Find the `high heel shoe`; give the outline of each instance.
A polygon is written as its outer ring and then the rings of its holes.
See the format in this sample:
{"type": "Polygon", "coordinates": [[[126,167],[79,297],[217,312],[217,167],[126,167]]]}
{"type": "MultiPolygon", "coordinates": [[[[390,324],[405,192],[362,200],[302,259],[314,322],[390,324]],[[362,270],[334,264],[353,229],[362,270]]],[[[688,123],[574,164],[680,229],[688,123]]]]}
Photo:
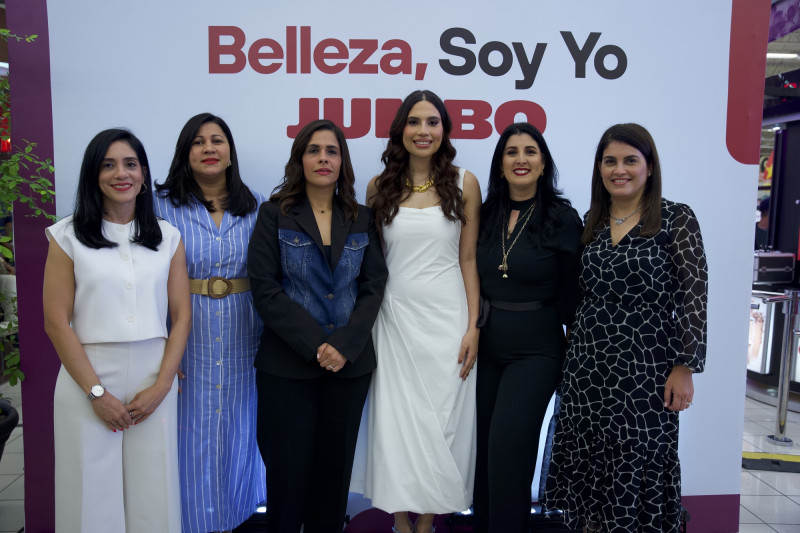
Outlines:
{"type": "MultiPolygon", "coordinates": [[[[392,533],[404,533],[406,532],[402,532],[395,529],[395,527],[392,527],[392,533]]],[[[416,533],[416,531],[413,525],[412,524],[412,528],[409,533],[416,533]]]]}

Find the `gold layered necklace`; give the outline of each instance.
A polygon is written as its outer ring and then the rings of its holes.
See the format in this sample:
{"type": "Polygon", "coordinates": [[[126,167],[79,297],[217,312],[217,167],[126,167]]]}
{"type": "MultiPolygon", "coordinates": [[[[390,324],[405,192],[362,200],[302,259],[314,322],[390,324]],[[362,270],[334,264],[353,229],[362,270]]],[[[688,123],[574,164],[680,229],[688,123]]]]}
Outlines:
{"type": "Polygon", "coordinates": [[[524,214],[519,217],[518,220],[524,219],[517,234],[506,250],[506,242],[507,224],[510,217],[510,212],[501,219],[501,232],[502,262],[497,268],[503,272],[502,278],[507,279],[508,277],[508,273],[509,268],[507,262],[508,257],[513,247],[524,230],[527,224],[530,219],[536,205],[536,201],[534,201],[524,214]]]}
{"type": "Polygon", "coordinates": [[[419,192],[421,193],[427,191],[430,187],[434,185],[434,176],[430,175],[426,182],[421,185],[413,185],[410,179],[406,178],[405,182],[407,187],[411,188],[412,192],[419,192]]]}

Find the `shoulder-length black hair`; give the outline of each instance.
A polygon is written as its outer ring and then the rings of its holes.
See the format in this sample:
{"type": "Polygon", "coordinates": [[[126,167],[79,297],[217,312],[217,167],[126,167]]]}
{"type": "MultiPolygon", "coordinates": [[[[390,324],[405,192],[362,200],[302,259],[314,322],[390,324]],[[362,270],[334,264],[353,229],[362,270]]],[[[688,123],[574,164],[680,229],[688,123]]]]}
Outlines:
{"type": "Polygon", "coordinates": [[[645,185],[641,201],[642,213],[640,219],[640,235],[645,237],[655,235],[661,228],[661,211],[662,185],[659,158],[653,138],[645,128],[635,123],[613,125],[603,133],[596,151],[592,176],[591,201],[583,234],[582,241],[587,244],[593,241],[610,218],[610,196],[603,183],[600,167],[604,152],[610,143],[617,142],[629,145],[642,153],[647,163],[650,173],[645,185]]]}
{"type": "Polygon", "coordinates": [[[332,121],[322,119],[313,121],[305,125],[297,135],[292,145],[289,159],[285,167],[284,176],[271,195],[270,201],[278,203],[281,211],[285,215],[290,208],[298,204],[306,195],[306,180],[303,165],[303,155],[314,133],[321,130],[327,130],[333,132],[338,142],[342,161],[336,186],[334,199],[338,199],[347,219],[355,221],[358,215],[358,204],[355,198],[354,184],[355,177],[345,136],[341,129],[332,121]]]}
{"type": "Polygon", "coordinates": [[[411,108],[420,101],[428,101],[438,110],[442,121],[443,135],[440,147],[433,156],[431,164],[431,172],[435,180],[435,186],[443,213],[450,220],[465,223],[464,204],[458,184],[458,171],[452,163],[456,155],[456,150],[450,141],[449,136],[452,130],[452,122],[443,101],[434,93],[428,90],[417,90],[408,95],[400,106],[390,127],[389,139],[381,159],[385,168],[375,181],[376,193],[370,200],[376,221],[380,225],[389,225],[396,215],[400,204],[411,192],[406,185],[408,175],[409,155],[403,143],[403,134],[411,108]]]}
{"type": "Polygon", "coordinates": [[[200,203],[211,213],[215,210],[211,202],[205,198],[200,187],[194,178],[189,161],[189,155],[193,141],[202,125],[211,122],[217,124],[222,130],[227,139],[230,149],[231,164],[226,168],[226,183],[227,197],[221,203],[223,209],[236,216],[243,216],[257,208],[258,203],[254,195],[241,179],[238,163],[238,158],[231,130],[223,119],[210,113],[201,113],[189,119],[181,130],[176,144],[175,151],[166,180],[163,184],[156,184],[156,192],[162,197],[169,197],[173,205],[177,207],[196,202],[200,203]]]}
{"type": "Polygon", "coordinates": [[[143,174],[143,186],[135,201],[134,232],[131,241],[156,251],[162,240],[162,234],[153,207],[153,198],[150,192],[152,186],[148,159],[144,148],[140,140],[128,130],[115,128],[102,131],[91,140],[86,149],[81,167],[73,217],[74,232],[79,241],[88,247],[96,249],[117,247],[116,243],[112,242],[102,234],[103,207],[103,196],[98,182],[101,165],[111,144],[118,141],[126,142],[135,152],[143,174]]]}
{"type": "Polygon", "coordinates": [[[553,234],[559,221],[559,213],[570,204],[557,187],[558,171],[546,142],[540,131],[529,123],[516,123],[506,127],[497,142],[492,159],[486,198],[481,208],[481,220],[480,239],[487,239],[498,234],[502,224],[508,223],[506,217],[510,208],[510,196],[508,182],[502,175],[502,162],[507,142],[512,135],[529,134],[537,144],[544,163],[543,175],[538,178],[536,192],[536,206],[532,214],[528,228],[535,245],[540,245],[544,237],[553,234]]]}

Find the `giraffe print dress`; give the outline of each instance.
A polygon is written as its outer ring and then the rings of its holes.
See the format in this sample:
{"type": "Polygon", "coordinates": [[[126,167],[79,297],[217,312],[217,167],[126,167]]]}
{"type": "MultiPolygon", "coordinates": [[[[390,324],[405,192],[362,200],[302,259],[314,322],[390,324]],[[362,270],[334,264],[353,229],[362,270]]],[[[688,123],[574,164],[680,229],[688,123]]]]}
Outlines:
{"type": "Polygon", "coordinates": [[[706,314],[707,268],[699,226],[690,207],[662,199],[662,228],[654,237],[640,237],[638,225],[612,246],[608,224],[583,251],[580,283],[583,293],[564,366],[561,412],[557,422],[545,500],[548,508],[566,510],[567,525],[611,532],[678,532],[680,507],[680,465],[678,455],[678,413],[663,408],[665,382],[673,365],[684,365],[699,373],[703,370],[706,346],[706,314]]]}

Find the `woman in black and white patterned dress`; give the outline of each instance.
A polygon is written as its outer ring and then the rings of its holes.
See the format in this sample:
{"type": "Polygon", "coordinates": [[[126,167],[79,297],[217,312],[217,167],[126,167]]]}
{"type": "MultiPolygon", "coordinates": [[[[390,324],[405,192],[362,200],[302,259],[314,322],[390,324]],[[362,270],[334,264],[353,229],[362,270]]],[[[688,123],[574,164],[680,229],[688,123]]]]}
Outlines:
{"type": "Polygon", "coordinates": [[[703,371],[706,347],[707,267],[698,223],[690,207],[661,198],[661,174],[657,152],[651,135],[637,124],[614,125],[603,134],[596,153],[592,184],[592,197],[583,238],[586,247],[582,256],[581,287],[585,296],[579,308],[564,367],[561,411],[557,424],[546,494],[547,507],[566,510],[568,526],[606,532],[678,532],[680,508],[680,467],[678,455],[678,413],[691,406],[693,394],[692,373],[703,371]]]}

